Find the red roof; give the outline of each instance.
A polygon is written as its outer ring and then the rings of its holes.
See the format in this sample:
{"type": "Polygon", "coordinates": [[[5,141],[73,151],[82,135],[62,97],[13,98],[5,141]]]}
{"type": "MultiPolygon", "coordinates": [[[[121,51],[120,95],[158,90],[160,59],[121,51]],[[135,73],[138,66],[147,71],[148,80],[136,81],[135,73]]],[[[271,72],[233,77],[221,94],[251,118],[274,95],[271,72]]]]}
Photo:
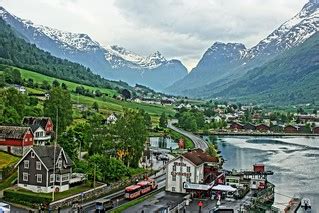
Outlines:
{"type": "Polygon", "coordinates": [[[133,186],[129,186],[125,188],[125,191],[132,191],[137,189],[141,187],[142,186],[136,185],[131,185],[133,186]]]}
{"type": "Polygon", "coordinates": [[[210,156],[209,154],[200,149],[195,149],[195,150],[188,152],[182,155],[186,158],[192,162],[196,165],[200,165],[204,163],[218,163],[219,161],[219,159],[215,157],[210,156]]]}

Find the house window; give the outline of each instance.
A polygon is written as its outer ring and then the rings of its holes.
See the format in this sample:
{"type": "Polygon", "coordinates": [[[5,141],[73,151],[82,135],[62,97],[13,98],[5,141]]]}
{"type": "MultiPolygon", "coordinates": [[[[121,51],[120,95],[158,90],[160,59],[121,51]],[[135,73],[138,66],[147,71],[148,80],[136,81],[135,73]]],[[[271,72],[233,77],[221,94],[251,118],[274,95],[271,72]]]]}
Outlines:
{"type": "Polygon", "coordinates": [[[23,181],[28,181],[28,173],[23,172],[23,181]]]}
{"type": "Polygon", "coordinates": [[[176,171],[176,165],[173,166],[173,171],[176,171]]]}
{"type": "Polygon", "coordinates": [[[29,169],[29,160],[24,160],[24,169],[29,169]]]}
{"type": "Polygon", "coordinates": [[[188,165],[187,170],[187,172],[190,172],[191,169],[188,165]]]}
{"type": "Polygon", "coordinates": [[[32,138],[29,138],[29,141],[32,142],[32,138]]]}
{"type": "Polygon", "coordinates": [[[175,187],[172,187],[172,192],[175,192],[176,191],[175,187]]]}
{"type": "Polygon", "coordinates": [[[37,174],[37,183],[42,183],[42,174],[37,174]]]}
{"type": "Polygon", "coordinates": [[[69,175],[68,174],[64,174],[63,176],[62,174],[62,182],[68,181],[69,179],[69,175]]]}
{"type": "Polygon", "coordinates": [[[58,162],[58,166],[56,167],[61,168],[62,168],[62,160],[59,160],[58,162]]]}
{"type": "Polygon", "coordinates": [[[33,152],[31,152],[31,158],[35,158],[35,153],[33,152]]]}
{"type": "Polygon", "coordinates": [[[173,175],[172,177],[172,181],[176,181],[176,175],[173,175]]]}
{"type": "Polygon", "coordinates": [[[56,181],[59,182],[60,182],[60,175],[58,173],[56,176],[56,181]]]}
{"type": "Polygon", "coordinates": [[[54,174],[50,174],[50,183],[53,183],[54,181],[54,174]]]}
{"type": "Polygon", "coordinates": [[[187,177],[187,182],[190,183],[191,183],[191,177],[187,177]]]}
{"type": "Polygon", "coordinates": [[[36,161],[36,170],[41,170],[41,162],[40,161],[36,161]]]}

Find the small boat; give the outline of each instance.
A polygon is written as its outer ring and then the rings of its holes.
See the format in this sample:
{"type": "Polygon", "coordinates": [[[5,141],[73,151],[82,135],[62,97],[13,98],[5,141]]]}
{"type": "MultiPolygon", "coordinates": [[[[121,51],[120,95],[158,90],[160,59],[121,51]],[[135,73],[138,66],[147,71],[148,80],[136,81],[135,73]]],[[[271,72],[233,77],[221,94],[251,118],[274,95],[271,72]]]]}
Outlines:
{"type": "Polygon", "coordinates": [[[306,210],[310,210],[311,208],[311,202],[309,198],[303,198],[301,202],[301,207],[306,210]]]}

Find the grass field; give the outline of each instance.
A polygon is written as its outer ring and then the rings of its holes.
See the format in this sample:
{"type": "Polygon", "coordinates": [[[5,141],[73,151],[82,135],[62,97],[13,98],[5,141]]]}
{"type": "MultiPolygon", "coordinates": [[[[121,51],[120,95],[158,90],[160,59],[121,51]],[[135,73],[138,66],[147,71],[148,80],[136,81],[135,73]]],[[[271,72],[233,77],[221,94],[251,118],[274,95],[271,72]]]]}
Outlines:
{"type": "MultiPolygon", "coordinates": [[[[52,84],[53,81],[56,80],[56,78],[43,75],[38,73],[23,69],[17,68],[20,72],[23,79],[27,79],[31,78],[33,79],[35,83],[39,83],[40,84],[45,80],[52,84]]],[[[80,85],[82,86],[86,89],[92,90],[96,90],[99,89],[102,93],[106,93],[110,95],[110,96],[117,95],[117,93],[115,90],[103,88],[98,88],[90,86],[84,85],[80,85]]],[[[60,84],[65,83],[69,89],[74,91],[79,84],[68,81],[57,79],[60,82],[60,84]]]]}
{"type": "Polygon", "coordinates": [[[20,158],[17,157],[0,151],[0,170],[9,165],[16,163],[20,158]]]}
{"type": "MultiPolygon", "coordinates": [[[[89,109],[95,101],[98,103],[101,112],[108,114],[112,112],[122,113],[124,108],[137,109],[142,109],[149,113],[153,117],[155,117],[154,120],[157,120],[156,116],[158,116],[164,112],[168,115],[174,115],[175,112],[172,106],[167,106],[155,105],[125,101],[118,100],[113,98],[114,95],[118,95],[117,91],[110,89],[81,85],[87,89],[92,90],[99,90],[103,93],[109,95],[100,98],[94,97],[94,98],[73,93],[71,93],[72,102],[86,105],[89,109]]],[[[59,80],[60,84],[65,83],[70,91],[74,91],[76,87],[80,85],[76,83],[55,78],[51,77],[24,69],[15,68],[19,70],[23,79],[27,79],[31,78],[36,83],[41,84],[45,80],[51,84],[55,80],[59,80]]],[[[27,88],[28,92],[35,93],[43,93],[44,91],[40,89],[31,88],[27,88]]]]}

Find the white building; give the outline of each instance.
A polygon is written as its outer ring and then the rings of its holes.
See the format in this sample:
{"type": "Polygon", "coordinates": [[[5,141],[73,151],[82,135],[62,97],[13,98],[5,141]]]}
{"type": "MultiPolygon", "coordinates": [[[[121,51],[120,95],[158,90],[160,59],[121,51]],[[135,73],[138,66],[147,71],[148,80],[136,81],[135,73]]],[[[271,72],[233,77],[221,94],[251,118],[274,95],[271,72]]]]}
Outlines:
{"type": "Polygon", "coordinates": [[[187,193],[185,186],[198,184],[197,188],[198,187],[205,187],[205,183],[207,179],[211,173],[205,173],[204,168],[210,168],[208,169],[215,168],[217,171],[219,167],[219,160],[209,155],[201,150],[202,149],[197,149],[186,153],[174,159],[167,164],[166,183],[166,191],[180,193],[187,193]]]}
{"type": "Polygon", "coordinates": [[[34,145],[39,145],[43,146],[47,144],[46,143],[50,142],[51,138],[51,134],[47,134],[45,130],[39,125],[31,125],[31,128],[33,132],[34,136],[34,145]]]}
{"type": "Polygon", "coordinates": [[[107,119],[107,124],[114,123],[118,120],[117,115],[116,117],[115,113],[112,113],[107,119]]]}

